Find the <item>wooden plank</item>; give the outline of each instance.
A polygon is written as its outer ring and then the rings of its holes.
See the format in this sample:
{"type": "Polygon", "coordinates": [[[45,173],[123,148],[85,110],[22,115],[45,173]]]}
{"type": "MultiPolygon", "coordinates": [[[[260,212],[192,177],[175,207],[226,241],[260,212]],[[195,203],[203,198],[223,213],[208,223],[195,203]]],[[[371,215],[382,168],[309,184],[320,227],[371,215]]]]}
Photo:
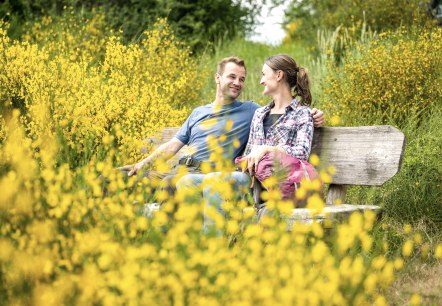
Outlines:
{"type": "Polygon", "coordinates": [[[405,147],[405,137],[403,133],[397,129],[391,126],[361,126],[359,127],[328,127],[315,129],[312,149],[312,153],[316,153],[322,161],[323,165],[331,165],[335,167],[336,172],[332,179],[333,184],[344,185],[361,185],[380,186],[393,176],[399,171],[405,147]]]}
{"type": "MultiPolygon", "coordinates": [[[[339,205],[327,206],[319,213],[307,208],[297,208],[293,209],[291,215],[282,216],[288,223],[290,229],[296,223],[312,223],[316,221],[321,222],[327,219],[332,220],[336,220],[338,221],[348,217],[351,213],[356,212],[372,211],[376,213],[382,212],[380,206],[374,205],[364,205],[344,204],[339,205]]],[[[141,212],[145,217],[150,218],[158,211],[162,208],[158,203],[145,204],[141,211],[141,212]]],[[[271,211],[265,210],[256,216],[261,219],[264,215],[271,214],[271,211]]],[[[244,212],[252,210],[256,210],[252,206],[244,208],[244,212]]]]}
{"type": "Polygon", "coordinates": [[[306,208],[297,208],[292,210],[292,215],[284,217],[288,224],[288,229],[291,230],[297,223],[306,224],[310,224],[316,222],[323,223],[325,220],[336,221],[340,222],[344,220],[349,217],[351,213],[358,212],[372,211],[378,215],[382,211],[380,206],[374,205],[364,205],[344,204],[339,205],[326,206],[322,211],[318,213],[306,208]]]}
{"type": "MultiPolygon", "coordinates": [[[[164,129],[160,131],[158,136],[147,138],[142,141],[144,141],[154,148],[172,139],[176,134],[180,128],[178,127],[165,127],[164,129]]],[[[177,164],[179,159],[183,156],[186,155],[187,147],[188,146],[184,146],[177,154],[168,160],[168,164],[172,165],[177,164]]],[[[147,148],[143,148],[140,152],[144,154],[148,152],[147,148]]]]}

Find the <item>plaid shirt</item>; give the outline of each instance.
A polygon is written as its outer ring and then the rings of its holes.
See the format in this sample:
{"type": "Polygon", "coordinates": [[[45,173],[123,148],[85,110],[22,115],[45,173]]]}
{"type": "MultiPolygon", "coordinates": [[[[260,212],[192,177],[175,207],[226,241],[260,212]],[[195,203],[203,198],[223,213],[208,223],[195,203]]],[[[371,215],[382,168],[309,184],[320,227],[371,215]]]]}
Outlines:
{"type": "Polygon", "coordinates": [[[274,101],[267,105],[256,110],[251,124],[251,128],[247,145],[245,149],[244,155],[248,155],[252,150],[254,146],[266,145],[282,147],[286,153],[302,160],[307,160],[310,154],[312,143],[314,129],[312,116],[308,107],[299,105],[298,99],[293,99],[290,105],[286,107],[286,111],[269,129],[265,138],[263,123],[265,117],[274,106],[274,101]]]}

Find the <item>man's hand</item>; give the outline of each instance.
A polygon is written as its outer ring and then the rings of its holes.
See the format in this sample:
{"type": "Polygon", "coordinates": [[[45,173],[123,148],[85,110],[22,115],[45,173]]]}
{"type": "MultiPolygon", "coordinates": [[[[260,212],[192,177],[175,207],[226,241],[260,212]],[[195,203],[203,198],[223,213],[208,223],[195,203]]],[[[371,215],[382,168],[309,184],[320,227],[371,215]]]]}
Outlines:
{"type": "Polygon", "coordinates": [[[313,118],[314,122],[314,127],[322,127],[325,123],[325,118],[324,114],[321,110],[314,108],[312,109],[311,110],[311,114],[313,118]]]}
{"type": "Polygon", "coordinates": [[[125,165],[117,168],[121,171],[128,171],[128,176],[136,175],[140,169],[142,169],[145,165],[146,164],[142,161],[139,162],[133,165],[125,165]]]}

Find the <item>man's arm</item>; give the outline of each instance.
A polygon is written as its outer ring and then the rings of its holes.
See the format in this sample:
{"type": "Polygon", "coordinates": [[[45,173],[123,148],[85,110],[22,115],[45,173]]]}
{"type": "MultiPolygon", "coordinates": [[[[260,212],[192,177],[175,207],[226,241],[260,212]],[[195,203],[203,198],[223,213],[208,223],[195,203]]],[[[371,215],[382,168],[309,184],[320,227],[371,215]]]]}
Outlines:
{"type": "Polygon", "coordinates": [[[325,123],[325,118],[324,114],[321,110],[314,108],[310,110],[312,111],[310,112],[313,118],[314,123],[314,127],[322,127],[325,123]]]}
{"type": "Polygon", "coordinates": [[[131,176],[137,173],[140,169],[144,168],[148,164],[153,162],[160,156],[165,159],[168,159],[175,155],[185,144],[175,137],[167,142],[161,145],[156,149],[148,156],[142,160],[135,164],[131,165],[126,165],[118,168],[120,169],[118,170],[129,171],[127,176],[131,176]]]}

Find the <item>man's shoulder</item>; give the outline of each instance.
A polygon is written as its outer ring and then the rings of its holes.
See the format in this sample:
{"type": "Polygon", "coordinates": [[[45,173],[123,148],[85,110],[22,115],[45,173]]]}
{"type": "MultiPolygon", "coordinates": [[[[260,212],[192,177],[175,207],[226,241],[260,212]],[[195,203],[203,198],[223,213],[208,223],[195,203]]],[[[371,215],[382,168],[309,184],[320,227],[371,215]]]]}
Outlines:
{"type": "Polygon", "coordinates": [[[199,110],[204,110],[211,109],[212,107],[212,103],[207,103],[207,104],[199,106],[198,105],[195,109],[194,107],[194,111],[199,110]]]}
{"type": "Polygon", "coordinates": [[[260,105],[253,101],[242,101],[242,102],[244,105],[248,105],[259,108],[260,107],[261,107],[260,105]]]}
{"type": "Polygon", "coordinates": [[[242,101],[241,103],[243,107],[245,107],[249,109],[255,110],[261,107],[260,105],[253,101],[242,101]]]}
{"type": "Polygon", "coordinates": [[[211,112],[212,110],[212,105],[210,103],[205,105],[199,106],[193,109],[191,115],[195,115],[205,113],[211,112]]]}

